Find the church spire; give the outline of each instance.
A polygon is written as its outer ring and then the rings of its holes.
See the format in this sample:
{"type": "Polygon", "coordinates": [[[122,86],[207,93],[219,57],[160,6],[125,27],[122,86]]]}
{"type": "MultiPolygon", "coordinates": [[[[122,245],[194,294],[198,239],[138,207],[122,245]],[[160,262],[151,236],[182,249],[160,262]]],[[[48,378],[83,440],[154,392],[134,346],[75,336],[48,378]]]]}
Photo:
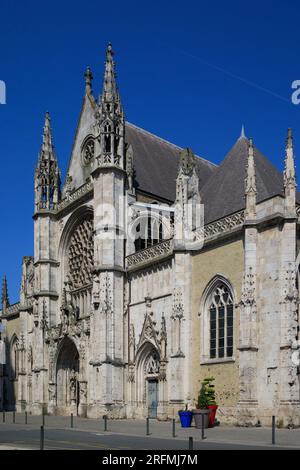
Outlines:
{"type": "Polygon", "coordinates": [[[49,112],[46,112],[42,143],[39,159],[35,174],[35,202],[36,210],[43,209],[54,209],[59,201],[60,197],[60,173],[52,141],[52,135],[49,112]]]}
{"type": "Polygon", "coordinates": [[[96,167],[108,166],[115,166],[124,169],[124,156],[125,152],[124,141],[125,128],[124,115],[119,93],[117,87],[116,80],[115,67],[113,59],[113,52],[111,42],[107,47],[103,87],[103,91],[99,101],[97,113],[96,114],[97,124],[96,128],[99,133],[95,140],[96,167]]]}
{"type": "Polygon", "coordinates": [[[2,289],[2,295],[1,299],[2,307],[2,313],[4,313],[7,308],[10,304],[8,295],[8,291],[6,275],[4,275],[2,289]]]}
{"type": "Polygon", "coordinates": [[[245,189],[246,206],[245,217],[247,219],[254,219],[256,216],[256,193],[257,195],[256,180],[255,168],[254,151],[253,142],[251,137],[248,142],[248,156],[246,172],[245,189]]]}
{"type": "Polygon", "coordinates": [[[245,139],[246,138],[244,124],[242,126],[240,137],[240,139],[245,139]]]}
{"type": "Polygon", "coordinates": [[[43,160],[43,161],[52,160],[56,160],[56,158],[52,141],[52,137],[51,122],[50,113],[47,111],[45,114],[45,119],[43,131],[42,144],[40,153],[39,158],[40,156],[40,161],[43,160]]]}
{"type": "Polygon", "coordinates": [[[49,112],[46,112],[45,117],[45,121],[43,133],[43,139],[42,143],[41,156],[45,159],[55,159],[52,142],[52,137],[50,120],[50,116],[49,112]]]}
{"type": "Polygon", "coordinates": [[[105,70],[104,74],[103,91],[101,98],[101,102],[108,102],[119,101],[119,96],[116,83],[115,66],[113,58],[114,53],[112,49],[112,45],[110,42],[107,47],[106,54],[105,70]]]}
{"type": "Polygon", "coordinates": [[[91,67],[87,67],[85,74],[84,73],[85,79],[86,93],[88,94],[92,93],[92,83],[93,77],[92,72],[90,68],[91,67]]]}
{"type": "Polygon", "coordinates": [[[292,129],[288,129],[288,134],[286,142],[286,148],[285,165],[283,177],[284,183],[284,190],[286,203],[286,207],[290,210],[295,210],[296,192],[296,186],[297,188],[296,179],[295,164],[293,142],[292,129]]]}

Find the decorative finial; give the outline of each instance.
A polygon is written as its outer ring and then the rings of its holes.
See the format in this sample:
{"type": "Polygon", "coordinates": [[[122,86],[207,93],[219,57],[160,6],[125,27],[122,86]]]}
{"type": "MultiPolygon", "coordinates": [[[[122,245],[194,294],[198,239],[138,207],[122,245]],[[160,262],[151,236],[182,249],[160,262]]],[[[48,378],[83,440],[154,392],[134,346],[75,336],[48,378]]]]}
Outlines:
{"type": "Polygon", "coordinates": [[[292,129],[290,128],[289,127],[288,132],[286,146],[288,148],[293,148],[293,140],[292,129]]]}
{"type": "Polygon", "coordinates": [[[48,159],[54,158],[53,146],[52,142],[51,121],[50,115],[49,111],[46,111],[45,116],[45,120],[43,132],[43,138],[42,145],[41,154],[43,158],[48,159]]]}
{"type": "Polygon", "coordinates": [[[39,153],[39,159],[35,174],[35,205],[36,209],[54,209],[60,198],[60,174],[52,140],[51,122],[48,110],[45,114],[45,118],[41,149],[39,153]]]}
{"type": "Polygon", "coordinates": [[[1,300],[3,313],[6,309],[10,304],[8,294],[8,292],[7,279],[5,274],[3,280],[2,292],[2,296],[1,300]]]}
{"type": "Polygon", "coordinates": [[[245,187],[246,207],[245,215],[246,219],[254,219],[256,216],[256,196],[257,192],[256,183],[255,162],[254,157],[254,149],[253,142],[252,138],[249,138],[248,143],[248,155],[246,171],[245,187]]]}
{"type": "Polygon", "coordinates": [[[102,102],[111,102],[115,100],[119,100],[116,82],[115,69],[115,65],[113,59],[114,52],[113,52],[111,43],[109,43],[107,47],[106,54],[105,70],[104,77],[103,89],[102,98],[102,102]]]}
{"type": "Polygon", "coordinates": [[[245,129],[243,124],[242,127],[241,132],[240,139],[245,139],[246,138],[245,133],[245,129]]]}
{"type": "Polygon", "coordinates": [[[90,67],[87,67],[86,71],[84,75],[85,77],[86,91],[88,91],[90,92],[92,88],[92,84],[93,76],[90,67]]]}
{"type": "Polygon", "coordinates": [[[179,170],[179,174],[191,175],[195,166],[195,157],[193,152],[191,148],[186,148],[180,152],[179,170]]]}
{"type": "Polygon", "coordinates": [[[296,181],[295,160],[294,155],[293,142],[292,129],[289,128],[286,142],[286,146],[285,165],[283,176],[284,183],[285,201],[286,206],[290,212],[295,211],[296,191],[297,186],[296,181]]]}

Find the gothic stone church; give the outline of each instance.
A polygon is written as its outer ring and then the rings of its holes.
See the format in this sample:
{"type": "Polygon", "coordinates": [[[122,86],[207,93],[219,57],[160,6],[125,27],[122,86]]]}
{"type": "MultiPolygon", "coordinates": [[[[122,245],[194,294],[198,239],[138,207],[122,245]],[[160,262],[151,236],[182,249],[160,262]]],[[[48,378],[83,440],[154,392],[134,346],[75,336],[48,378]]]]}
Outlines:
{"type": "Polygon", "coordinates": [[[300,198],[296,191],[295,167],[292,134],[289,129],[285,149],[283,176],[243,133],[219,166],[127,122],[116,83],[112,47],[107,47],[103,89],[98,100],[92,92],[92,74],[89,68],[85,74],[85,93],[65,183],[61,188],[59,164],[53,147],[49,113],[46,114],[42,143],[35,174],[34,256],[23,257],[20,301],[10,306],[6,279],[3,284],[1,317],[7,362],[0,370],[0,409],[67,414],[72,413],[87,417],[138,418],[148,416],[159,419],[173,418],[184,406],[194,407],[202,379],[215,376],[219,420],[239,424],[269,424],[274,414],[286,424],[300,425],[300,392],[297,356],[299,329],[299,232],[300,198]]]}

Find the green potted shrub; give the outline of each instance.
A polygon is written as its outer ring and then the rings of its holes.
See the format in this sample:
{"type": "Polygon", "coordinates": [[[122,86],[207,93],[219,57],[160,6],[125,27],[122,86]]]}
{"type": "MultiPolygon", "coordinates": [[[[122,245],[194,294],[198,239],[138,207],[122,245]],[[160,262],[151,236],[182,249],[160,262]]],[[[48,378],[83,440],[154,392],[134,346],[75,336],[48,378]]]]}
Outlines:
{"type": "Polygon", "coordinates": [[[204,379],[203,384],[205,385],[207,401],[207,406],[210,411],[209,422],[209,427],[213,427],[214,426],[216,413],[218,407],[216,403],[215,391],[215,387],[213,383],[215,379],[213,378],[215,377],[211,377],[204,379]]]}
{"type": "Polygon", "coordinates": [[[205,428],[207,428],[209,423],[209,419],[210,411],[208,408],[208,398],[207,393],[206,386],[204,382],[202,382],[197,401],[196,409],[194,410],[193,411],[193,415],[195,423],[196,428],[200,429],[202,426],[202,418],[203,420],[203,424],[205,428]]]}

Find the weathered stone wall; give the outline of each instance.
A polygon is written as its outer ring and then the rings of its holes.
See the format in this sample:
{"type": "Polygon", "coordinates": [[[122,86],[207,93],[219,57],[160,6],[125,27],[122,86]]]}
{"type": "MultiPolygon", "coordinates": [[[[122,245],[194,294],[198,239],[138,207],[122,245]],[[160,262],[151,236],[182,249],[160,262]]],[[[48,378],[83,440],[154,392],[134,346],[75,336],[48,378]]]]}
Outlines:
{"type": "Polygon", "coordinates": [[[12,353],[11,348],[14,339],[20,339],[21,327],[19,315],[9,317],[3,321],[5,327],[5,331],[4,335],[6,346],[6,363],[3,369],[3,405],[4,409],[9,410],[14,410],[15,408],[18,396],[18,377],[15,377],[12,361],[13,361],[12,353]]]}
{"type": "Polygon", "coordinates": [[[235,361],[212,364],[201,364],[201,317],[199,317],[201,301],[205,289],[213,278],[219,273],[230,282],[234,290],[234,301],[238,302],[240,298],[244,264],[244,252],[242,239],[237,239],[218,246],[212,246],[204,249],[193,256],[192,295],[193,329],[193,344],[192,361],[191,365],[192,371],[193,397],[196,401],[200,389],[201,381],[206,377],[215,376],[215,386],[218,403],[220,407],[219,414],[227,413],[226,409],[221,409],[236,406],[239,396],[239,357],[237,349],[239,342],[239,308],[234,308],[234,351],[235,361]]]}

